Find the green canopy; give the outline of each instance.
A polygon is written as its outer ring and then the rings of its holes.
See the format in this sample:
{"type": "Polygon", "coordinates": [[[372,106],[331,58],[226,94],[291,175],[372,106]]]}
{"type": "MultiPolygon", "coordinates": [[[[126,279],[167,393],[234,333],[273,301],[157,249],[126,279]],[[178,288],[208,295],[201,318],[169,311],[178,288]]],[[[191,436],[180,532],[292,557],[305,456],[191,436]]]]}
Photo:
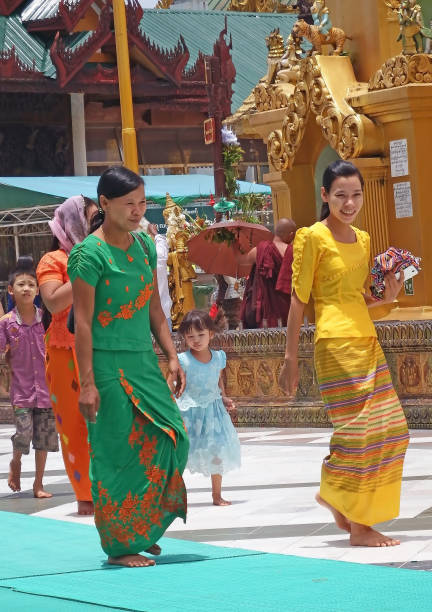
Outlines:
{"type": "MultiPolygon", "coordinates": [[[[0,210],[47,206],[60,203],[72,196],[80,194],[96,200],[99,177],[93,176],[84,177],[80,176],[70,176],[66,177],[0,177],[0,210]]],[[[175,202],[183,206],[189,204],[209,199],[215,192],[213,175],[188,174],[190,175],[144,176],[146,195],[149,205],[164,206],[167,191],[175,202]]],[[[256,193],[271,194],[271,189],[267,186],[238,180],[239,193],[256,193]]]]}

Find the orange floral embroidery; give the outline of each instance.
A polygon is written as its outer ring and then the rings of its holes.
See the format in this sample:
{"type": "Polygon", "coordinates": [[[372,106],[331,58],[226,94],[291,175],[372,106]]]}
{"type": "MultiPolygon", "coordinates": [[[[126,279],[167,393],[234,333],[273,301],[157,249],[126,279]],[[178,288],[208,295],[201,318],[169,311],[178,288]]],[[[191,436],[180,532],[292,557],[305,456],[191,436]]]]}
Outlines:
{"type": "Polygon", "coordinates": [[[120,308],[120,312],[117,313],[114,318],[122,318],[126,320],[131,319],[136,311],[133,308],[132,301],[130,301],[129,304],[121,305],[120,308]]]}
{"type": "Polygon", "coordinates": [[[137,513],[137,508],[139,501],[138,495],[135,495],[133,499],[130,491],[127,495],[121,506],[118,514],[123,523],[126,523],[131,520],[132,516],[137,513]]]}
{"type": "Polygon", "coordinates": [[[129,262],[133,262],[134,260],[134,259],[131,255],[127,254],[127,258],[129,262]]]}
{"type": "Polygon", "coordinates": [[[150,530],[151,525],[143,519],[142,518],[138,518],[134,521],[133,526],[134,530],[140,535],[144,537],[148,540],[150,539],[148,535],[148,533],[150,530]]]}
{"type": "Polygon", "coordinates": [[[150,506],[156,504],[158,500],[159,494],[156,486],[150,484],[145,494],[143,495],[140,508],[141,508],[141,512],[145,514],[150,506]]]}
{"type": "Polygon", "coordinates": [[[108,311],[102,311],[98,314],[97,318],[102,327],[106,327],[107,326],[111,323],[113,319],[112,314],[108,311]]]}
{"type": "Polygon", "coordinates": [[[151,297],[153,293],[154,288],[152,283],[150,283],[146,285],[144,289],[139,291],[139,295],[136,299],[135,302],[135,306],[137,310],[138,310],[142,309],[151,297]]]}
{"type": "Polygon", "coordinates": [[[146,475],[150,481],[158,485],[162,486],[163,481],[166,480],[166,471],[161,469],[159,466],[154,465],[150,465],[146,471],[146,475]]]}
{"type": "Polygon", "coordinates": [[[150,519],[152,523],[157,525],[160,527],[162,527],[161,519],[163,518],[164,514],[162,510],[157,508],[150,512],[150,519]]]}
{"type": "Polygon", "coordinates": [[[110,285],[110,281],[107,279],[106,278],[105,283],[108,287],[110,285]]]}
{"type": "Polygon", "coordinates": [[[144,435],[144,442],[142,443],[142,447],[139,453],[140,460],[140,464],[144,464],[146,467],[150,467],[153,458],[157,453],[156,447],[157,443],[157,439],[154,435],[151,440],[148,436],[144,435]]]}

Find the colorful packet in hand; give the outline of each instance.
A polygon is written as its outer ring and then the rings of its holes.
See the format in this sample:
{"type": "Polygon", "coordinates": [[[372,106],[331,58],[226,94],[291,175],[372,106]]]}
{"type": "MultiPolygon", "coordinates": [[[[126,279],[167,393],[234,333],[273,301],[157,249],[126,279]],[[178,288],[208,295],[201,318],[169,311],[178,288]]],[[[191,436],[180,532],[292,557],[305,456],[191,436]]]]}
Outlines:
{"type": "Polygon", "coordinates": [[[417,274],[421,269],[420,264],[421,259],[412,255],[412,253],[404,249],[398,249],[394,247],[390,247],[386,252],[378,255],[374,259],[374,265],[371,272],[372,279],[371,292],[374,297],[382,300],[385,286],[385,274],[393,271],[398,279],[402,271],[407,271],[407,275],[410,279],[417,274]]]}

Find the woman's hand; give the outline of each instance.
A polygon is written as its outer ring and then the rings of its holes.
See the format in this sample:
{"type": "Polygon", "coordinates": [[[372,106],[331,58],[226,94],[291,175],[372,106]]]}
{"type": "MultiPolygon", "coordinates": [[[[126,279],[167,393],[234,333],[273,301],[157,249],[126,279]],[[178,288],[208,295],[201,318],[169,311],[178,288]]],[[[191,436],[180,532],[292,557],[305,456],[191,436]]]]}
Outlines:
{"type": "Polygon", "coordinates": [[[383,299],[381,303],[393,303],[399,294],[402,288],[404,281],[404,275],[403,271],[401,271],[399,280],[397,280],[395,274],[392,272],[387,273],[385,276],[385,286],[383,299]]]}
{"type": "Polygon", "coordinates": [[[222,395],[222,400],[225,407],[228,412],[230,412],[236,408],[234,401],[230,398],[224,395],[222,395]]]}
{"type": "Polygon", "coordinates": [[[184,371],[181,367],[177,357],[168,360],[168,373],[167,382],[170,389],[175,396],[175,397],[179,397],[183,394],[185,387],[186,383],[186,379],[184,371]]]}
{"type": "Polygon", "coordinates": [[[282,368],[279,377],[279,385],[282,390],[286,393],[289,399],[294,399],[297,389],[299,380],[298,361],[290,357],[286,357],[282,368]]]}
{"type": "Polygon", "coordinates": [[[96,423],[96,416],[99,408],[100,402],[100,398],[98,390],[94,383],[89,383],[81,387],[80,395],[79,400],[79,408],[82,415],[85,419],[91,423],[96,423]]]}

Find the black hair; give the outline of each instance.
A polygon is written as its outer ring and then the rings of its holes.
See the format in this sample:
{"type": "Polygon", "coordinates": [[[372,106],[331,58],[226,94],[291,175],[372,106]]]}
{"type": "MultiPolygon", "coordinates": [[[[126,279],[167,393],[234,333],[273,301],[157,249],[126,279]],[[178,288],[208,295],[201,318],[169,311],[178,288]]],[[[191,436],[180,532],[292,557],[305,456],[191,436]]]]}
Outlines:
{"type": "Polygon", "coordinates": [[[218,330],[216,324],[210,316],[206,311],[198,310],[192,310],[187,313],[181,322],[178,331],[183,337],[193,329],[201,331],[202,330],[207,330],[216,333],[218,330]]]}
{"type": "Polygon", "coordinates": [[[143,178],[134,172],[127,168],[122,166],[113,166],[106,169],[102,174],[99,180],[97,188],[98,202],[99,206],[97,214],[92,219],[90,229],[90,233],[92,233],[101,226],[104,220],[105,214],[100,205],[100,196],[105,196],[108,200],[124,196],[145,184],[143,178]]]}
{"type": "Polygon", "coordinates": [[[37,280],[35,267],[32,256],[28,255],[24,255],[19,257],[16,264],[15,269],[9,276],[8,282],[10,286],[13,286],[18,276],[26,274],[32,277],[37,280]]]}
{"type": "MultiPolygon", "coordinates": [[[[327,193],[329,193],[333,183],[337,178],[346,177],[357,176],[360,181],[362,189],[364,188],[364,180],[362,174],[356,166],[350,162],[342,160],[336,160],[329,165],[324,172],[322,181],[322,185],[327,193]]],[[[327,202],[323,202],[321,212],[320,220],[322,221],[329,216],[330,212],[329,206],[327,202]]]]}

